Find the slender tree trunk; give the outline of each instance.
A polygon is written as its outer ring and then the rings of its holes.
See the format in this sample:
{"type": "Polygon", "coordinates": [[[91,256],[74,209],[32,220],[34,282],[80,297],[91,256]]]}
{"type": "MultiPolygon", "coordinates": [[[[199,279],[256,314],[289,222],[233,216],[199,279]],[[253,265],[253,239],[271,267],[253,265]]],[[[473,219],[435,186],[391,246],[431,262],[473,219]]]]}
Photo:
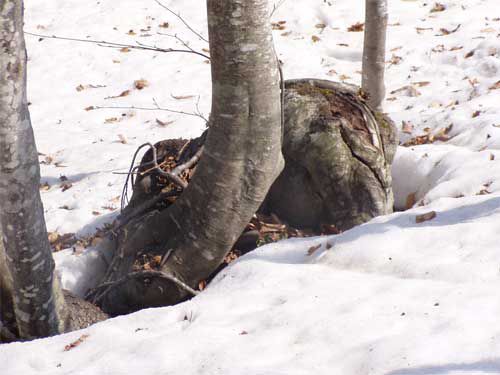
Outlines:
{"type": "Polygon", "coordinates": [[[366,0],[364,41],[364,45],[362,65],[362,90],[368,93],[369,97],[368,101],[371,107],[376,110],[381,110],[381,104],[385,96],[385,85],[384,81],[385,63],[386,37],[386,32],[388,19],[387,0],[366,0]]]}
{"type": "MultiPolygon", "coordinates": [[[[163,256],[161,271],[196,289],[200,281],[207,278],[221,263],[265,197],[271,185],[282,169],[280,88],[277,60],[274,52],[267,0],[207,0],[212,74],[212,108],[209,129],[202,157],[190,184],[174,205],[161,212],[156,211],[127,226],[122,233],[121,243],[105,282],[116,282],[130,271],[136,252],[155,249],[163,256]]],[[[104,310],[112,314],[124,313],[144,307],[177,303],[188,295],[186,290],[164,280],[147,277],[143,283],[131,281],[109,291],[101,303],[104,310]]]]}
{"type": "Polygon", "coordinates": [[[37,152],[32,131],[26,96],[26,52],[23,31],[23,0],[0,0],[0,218],[6,262],[10,274],[16,319],[20,337],[27,339],[52,335],[63,331],[64,299],[57,278],[54,273],[54,264],[51,254],[39,191],[40,176],[37,152]]]}

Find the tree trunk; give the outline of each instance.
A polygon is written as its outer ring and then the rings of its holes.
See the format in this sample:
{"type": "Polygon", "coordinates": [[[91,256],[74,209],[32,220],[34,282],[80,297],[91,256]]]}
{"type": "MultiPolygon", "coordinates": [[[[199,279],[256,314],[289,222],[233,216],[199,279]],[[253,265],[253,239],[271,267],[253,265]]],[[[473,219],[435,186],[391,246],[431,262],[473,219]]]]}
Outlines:
{"type": "Polygon", "coordinates": [[[15,320],[15,315],[13,301],[12,284],[10,274],[7,265],[7,260],[5,256],[5,251],[3,245],[3,239],[0,229],[0,343],[5,342],[10,342],[16,340],[19,335],[18,332],[15,320]]]}
{"type": "Polygon", "coordinates": [[[193,290],[217,268],[265,197],[271,185],[282,169],[280,88],[277,61],[273,47],[267,0],[207,0],[212,73],[212,108],[208,133],[201,159],[191,182],[180,198],[170,207],[162,211],[154,211],[129,223],[120,232],[118,249],[108,273],[100,287],[93,291],[93,300],[100,303],[104,310],[112,314],[122,314],[145,307],[174,304],[188,297],[193,290]],[[138,267],[138,260],[148,257],[161,257],[160,267],[153,272],[138,267]]]}
{"type": "Polygon", "coordinates": [[[366,7],[365,14],[364,48],[363,52],[362,69],[362,88],[368,95],[368,102],[373,109],[380,111],[382,102],[385,96],[384,72],[385,66],[386,32],[388,19],[387,0],[365,0],[366,7]]]}
{"type": "Polygon", "coordinates": [[[57,279],[54,274],[54,265],[48,240],[39,189],[40,176],[37,152],[32,131],[26,96],[26,53],[23,32],[23,5],[21,0],[1,0],[0,5],[0,179],[0,221],[6,260],[10,274],[16,319],[20,337],[26,339],[53,335],[64,331],[64,299],[57,279]]]}

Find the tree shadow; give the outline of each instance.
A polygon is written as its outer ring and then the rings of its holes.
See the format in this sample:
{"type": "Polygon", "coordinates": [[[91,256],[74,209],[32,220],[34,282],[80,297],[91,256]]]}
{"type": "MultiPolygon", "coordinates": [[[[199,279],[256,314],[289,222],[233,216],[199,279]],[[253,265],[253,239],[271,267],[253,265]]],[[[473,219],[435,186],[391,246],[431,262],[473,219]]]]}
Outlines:
{"type": "Polygon", "coordinates": [[[395,370],[387,373],[384,375],[445,375],[451,372],[456,371],[480,373],[490,373],[500,374],[500,359],[495,359],[485,360],[466,363],[452,363],[441,365],[432,365],[401,369],[395,370]]]}
{"type": "MultiPolygon", "coordinates": [[[[416,218],[417,214],[414,212],[400,212],[395,214],[386,221],[382,222],[369,222],[353,228],[337,237],[339,242],[350,242],[367,235],[381,234],[388,231],[394,227],[399,227],[402,229],[411,228],[434,227],[438,228],[461,223],[465,223],[485,217],[490,216],[500,209],[500,197],[496,196],[479,201],[481,202],[467,204],[447,210],[438,211],[436,217],[430,220],[420,223],[416,223],[416,218]]],[[[430,207],[428,211],[432,210],[430,207]]]]}

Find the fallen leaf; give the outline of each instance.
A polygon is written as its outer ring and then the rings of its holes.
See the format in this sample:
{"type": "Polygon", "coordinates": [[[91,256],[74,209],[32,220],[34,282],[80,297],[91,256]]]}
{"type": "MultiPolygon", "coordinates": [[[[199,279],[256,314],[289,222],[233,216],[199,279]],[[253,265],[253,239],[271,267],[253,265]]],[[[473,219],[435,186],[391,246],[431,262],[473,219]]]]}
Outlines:
{"type": "Polygon", "coordinates": [[[87,334],[83,334],[75,341],[65,346],[64,351],[68,351],[73,349],[78,346],[88,338],[90,336],[87,334]]]}
{"type": "Polygon", "coordinates": [[[309,256],[310,256],[316,251],[321,248],[321,244],[319,244],[315,246],[312,246],[308,249],[307,254],[309,256]]]}
{"type": "Polygon", "coordinates": [[[118,134],[118,136],[120,143],[125,144],[127,144],[128,143],[126,137],[124,135],[120,134],[118,134]]]}
{"type": "Polygon", "coordinates": [[[171,97],[177,100],[191,99],[192,98],[196,97],[196,95],[192,95],[178,96],[171,94],[171,97]]]}
{"type": "Polygon", "coordinates": [[[71,182],[67,181],[65,181],[60,184],[61,191],[64,192],[68,190],[73,186],[71,182]]]}
{"type": "Polygon", "coordinates": [[[120,52],[125,53],[127,53],[131,51],[131,49],[127,47],[124,47],[120,49],[120,52]]]}
{"type": "Polygon", "coordinates": [[[318,36],[314,35],[311,37],[311,38],[314,43],[315,43],[321,40],[318,36]]]}
{"type": "Polygon", "coordinates": [[[431,211],[420,215],[417,215],[415,219],[416,223],[420,223],[434,219],[437,215],[435,211],[431,211]]]}
{"type": "Polygon", "coordinates": [[[46,191],[50,190],[50,184],[49,186],[48,182],[45,182],[41,184],[39,188],[42,191],[46,191]]]}
{"type": "Polygon", "coordinates": [[[412,208],[415,205],[416,201],[416,192],[412,192],[414,193],[411,193],[407,196],[406,201],[405,208],[408,209],[412,208]]]}
{"type": "Polygon", "coordinates": [[[162,121],[158,119],[156,119],[156,123],[161,126],[167,126],[173,123],[175,121],[171,120],[173,121],[162,121]]]}
{"type": "Polygon", "coordinates": [[[105,119],[105,123],[107,124],[109,123],[113,123],[118,121],[118,118],[116,117],[113,117],[105,119]]]}
{"type": "Polygon", "coordinates": [[[364,23],[362,23],[358,22],[348,27],[347,30],[349,32],[360,32],[364,30],[364,23]]]}
{"type": "Polygon", "coordinates": [[[198,285],[198,289],[201,291],[205,289],[207,285],[207,284],[206,280],[201,280],[203,281],[200,281],[198,285]]]}
{"type": "Polygon", "coordinates": [[[103,98],[107,100],[108,99],[112,99],[122,97],[128,96],[130,94],[130,90],[126,90],[122,92],[118,95],[114,96],[110,96],[103,98]]]}
{"type": "Polygon", "coordinates": [[[148,86],[149,86],[149,82],[147,80],[143,79],[139,79],[139,80],[134,81],[134,87],[139,90],[141,90],[148,86]]]}
{"type": "Polygon", "coordinates": [[[408,121],[404,121],[403,119],[402,124],[402,132],[408,134],[412,134],[414,127],[412,123],[408,121]]]}
{"type": "Polygon", "coordinates": [[[490,87],[488,88],[491,90],[500,89],[500,81],[498,81],[490,87]]]}
{"type": "Polygon", "coordinates": [[[435,3],[434,7],[429,11],[432,13],[437,12],[441,12],[445,10],[446,9],[445,5],[444,5],[440,3],[435,3]]]}

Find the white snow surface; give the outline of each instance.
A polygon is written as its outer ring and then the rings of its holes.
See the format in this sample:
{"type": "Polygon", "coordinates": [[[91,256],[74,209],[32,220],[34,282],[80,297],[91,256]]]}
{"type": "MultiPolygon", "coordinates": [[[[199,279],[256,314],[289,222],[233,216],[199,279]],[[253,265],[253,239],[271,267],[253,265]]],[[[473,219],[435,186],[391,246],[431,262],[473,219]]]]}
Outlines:
{"type": "MultiPolygon", "coordinates": [[[[237,375],[334,374],[427,375],[500,374],[500,90],[493,87],[500,79],[500,11],[498,0],[442,0],[445,11],[431,12],[435,2],[416,0],[389,0],[389,17],[385,109],[398,125],[402,142],[425,132],[437,133],[452,124],[449,141],[411,147],[399,147],[393,169],[396,208],[405,209],[408,195],[415,193],[415,207],[384,216],[336,236],[288,240],[258,248],[230,265],[198,297],[173,307],[150,309],[103,322],[84,330],[41,340],[0,345],[0,374],[5,375],[46,374],[96,375],[143,374],[233,374],[237,375]],[[416,216],[435,210],[436,218],[417,224],[416,216]],[[63,348],[85,334],[89,336],[69,352],[63,348]],[[401,131],[402,121],[412,124],[412,135],[401,131]],[[309,250],[318,244],[322,246],[309,256],[309,250]],[[396,90],[411,85],[415,90],[396,90]]],[[[207,117],[210,109],[210,66],[203,58],[190,54],[137,51],[123,52],[90,44],[37,38],[28,35],[30,108],[42,164],[42,179],[51,189],[42,192],[49,231],[89,234],[116,215],[124,176],[113,172],[125,172],[137,145],[167,138],[196,136],[204,129],[203,119],[160,111],[102,109],[85,111],[88,106],[131,106],[154,107],[154,100],[162,107],[191,112],[198,108],[207,117]],[[58,183],[63,174],[74,186],[63,192],[58,183]],[[150,84],[140,91],[134,88],[134,80],[146,79],[150,84]],[[129,89],[127,96],[106,99],[129,89]],[[161,127],[155,119],[170,124],[161,127]]],[[[363,0],[288,0],[274,13],[273,22],[286,21],[284,30],[274,30],[276,48],[287,78],[312,77],[360,83],[363,32],[347,32],[348,26],[364,20],[363,0]]],[[[49,0],[26,2],[26,31],[44,34],[182,48],[175,39],[157,33],[176,34],[199,51],[208,46],[155,1],[113,1],[49,0]]],[[[66,287],[81,295],[93,285],[105,268],[105,260],[95,248],[78,255],[69,249],[56,254],[57,268],[66,287]]],[[[206,36],[206,4],[199,0],[163,0],[165,4],[183,16],[197,31],[206,36]]]]}

